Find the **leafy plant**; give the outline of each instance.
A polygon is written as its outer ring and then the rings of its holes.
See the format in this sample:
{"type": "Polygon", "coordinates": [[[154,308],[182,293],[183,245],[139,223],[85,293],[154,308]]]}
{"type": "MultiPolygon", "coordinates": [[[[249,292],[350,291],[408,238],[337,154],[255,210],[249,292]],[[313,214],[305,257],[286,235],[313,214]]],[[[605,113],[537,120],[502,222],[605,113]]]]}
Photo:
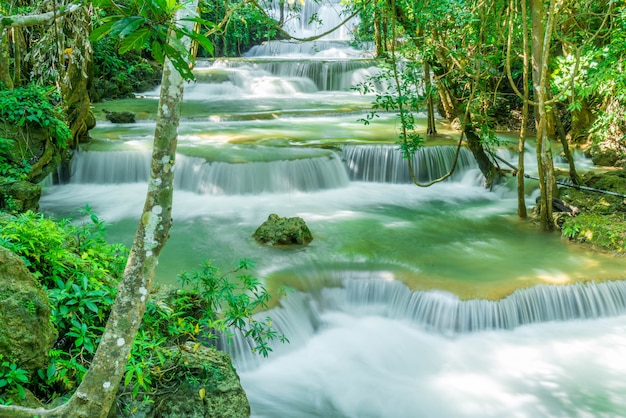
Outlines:
{"type": "Polygon", "coordinates": [[[122,274],[128,252],[123,246],[108,244],[104,238],[104,224],[88,206],[83,211],[89,222],[73,223],[68,220],[56,222],[39,214],[27,212],[14,217],[0,217],[0,244],[22,257],[30,271],[37,277],[48,292],[52,321],[59,334],[59,338],[50,354],[50,362],[46,370],[39,370],[33,377],[29,389],[38,396],[45,399],[53,398],[75,388],[82,379],[92,358],[115,295],[117,283],[122,274]]]}
{"type": "Polygon", "coordinates": [[[372,111],[366,114],[366,117],[357,120],[367,125],[375,118],[379,116],[377,112],[396,112],[397,117],[400,128],[397,144],[404,158],[409,158],[420,148],[424,145],[423,138],[416,131],[415,113],[419,111],[425,100],[421,87],[422,81],[419,75],[417,65],[407,63],[401,72],[395,67],[383,66],[382,71],[353,88],[363,94],[375,93],[375,97],[372,107],[372,111]]]}
{"type": "Polygon", "coordinates": [[[0,178],[2,178],[4,182],[10,182],[27,179],[32,166],[26,161],[16,162],[9,157],[14,152],[12,152],[15,145],[15,141],[7,138],[0,137],[0,178]]]}
{"type": "Polygon", "coordinates": [[[575,224],[568,224],[563,226],[562,232],[563,236],[564,236],[570,239],[574,239],[580,232],[581,230],[581,226],[577,223],[573,223],[575,224]]]}
{"type": "Polygon", "coordinates": [[[214,56],[238,56],[253,46],[275,38],[277,34],[276,28],[279,26],[275,20],[271,19],[253,3],[242,3],[236,9],[232,10],[232,3],[223,0],[201,3],[201,14],[206,19],[212,19],[216,22],[220,22],[229,13],[230,17],[224,28],[210,35],[210,39],[214,46],[214,56]]]}
{"type": "Polygon", "coordinates": [[[272,329],[272,322],[270,318],[259,320],[254,317],[255,310],[267,307],[270,295],[256,278],[246,274],[239,274],[252,267],[250,260],[241,260],[235,269],[225,274],[221,274],[218,268],[208,261],[203,262],[198,270],[180,273],[179,278],[183,288],[174,292],[164,300],[149,300],[145,317],[133,347],[132,355],[127,365],[124,383],[134,398],[140,393],[149,393],[167,384],[179,374],[178,378],[188,380],[194,378],[181,372],[181,350],[187,350],[184,343],[193,342],[196,350],[201,344],[210,344],[211,340],[223,335],[230,339],[237,330],[254,342],[253,351],[267,357],[272,350],[270,342],[276,339],[282,342],[288,342],[287,338],[272,329]]]}
{"type": "MultiPolygon", "coordinates": [[[[14,365],[1,363],[0,368],[0,391],[6,386],[7,390],[0,392],[0,401],[9,403],[12,398],[5,394],[10,389],[27,388],[41,399],[51,400],[75,389],[86,373],[96,349],[116,293],[115,286],[122,274],[128,251],[122,246],[108,244],[104,238],[105,224],[87,205],[82,212],[86,217],[84,222],[55,221],[40,214],[29,212],[13,217],[0,217],[0,244],[21,256],[30,270],[47,289],[52,312],[52,320],[59,333],[59,338],[50,353],[48,367],[39,370],[30,378],[14,365]]],[[[172,380],[190,380],[196,377],[186,375],[181,355],[186,343],[193,342],[196,348],[203,344],[207,344],[218,335],[231,336],[238,329],[255,344],[253,350],[265,356],[272,352],[269,342],[275,339],[286,342],[286,338],[275,331],[269,318],[258,320],[253,314],[259,309],[267,307],[270,296],[259,280],[245,273],[253,265],[247,260],[242,260],[233,271],[223,274],[209,262],[204,262],[199,270],[180,273],[179,278],[183,287],[164,300],[150,300],[141,328],[135,340],[123,382],[133,398],[151,393],[168,386],[172,380]]]]}
{"type": "MultiPolygon", "coordinates": [[[[104,10],[112,11],[112,15],[104,13],[101,17],[99,24],[92,33],[91,41],[99,41],[107,36],[116,41],[119,53],[124,54],[130,51],[136,51],[149,50],[153,58],[162,64],[167,56],[178,72],[187,79],[193,79],[194,77],[188,63],[193,61],[192,52],[180,41],[184,37],[188,37],[212,54],[213,46],[209,39],[202,34],[172,24],[175,13],[183,6],[172,0],[149,0],[151,1],[117,3],[110,0],[100,0],[93,3],[104,10]]],[[[208,26],[214,26],[211,22],[198,18],[190,19],[199,25],[208,26]]]]}
{"type": "Polygon", "coordinates": [[[45,129],[61,148],[66,148],[72,136],[71,132],[65,121],[60,105],[61,97],[56,87],[47,87],[32,85],[26,87],[9,90],[0,90],[0,122],[6,125],[17,127],[32,126],[37,126],[45,129]]]}
{"type": "Polygon", "coordinates": [[[2,355],[0,355],[0,404],[9,404],[13,403],[17,400],[21,400],[25,398],[25,390],[24,386],[29,382],[29,376],[27,371],[17,366],[14,362],[4,361],[2,355]],[[15,395],[17,399],[14,398],[15,395]]]}

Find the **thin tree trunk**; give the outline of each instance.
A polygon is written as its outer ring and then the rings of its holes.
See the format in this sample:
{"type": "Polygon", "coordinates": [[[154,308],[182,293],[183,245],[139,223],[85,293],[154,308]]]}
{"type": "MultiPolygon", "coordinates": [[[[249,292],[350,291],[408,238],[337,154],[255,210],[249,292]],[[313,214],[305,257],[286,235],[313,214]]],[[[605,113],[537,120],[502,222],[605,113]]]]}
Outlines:
{"type": "MultiPolygon", "coordinates": [[[[525,199],[525,165],[524,161],[525,153],[525,141],[526,137],[529,112],[529,78],[528,69],[529,65],[528,46],[527,17],[526,1],[521,1],[523,39],[523,93],[522,117],[518,143],[518,161],[517,184],[518,206],[518,216],[523,219],[527,219],[527,209],[525,199]]],[[[514,15],[512,9],[510,14],[514,15]]],[[[511,25],[514,23],[511,18],[511,25]]]]}
{"type": "Polygon", "coordinates": [[[382,38],[381,22],[380,17],[378,12],[374,12],[373,20],[374,30],[375,48],[375,52],[377,57],[386,57],[386,50],[385,50],[382,38]]]}
{"type": "Polygon", "coordinates": [[[552,0],[546,14],[543,0],[531,0],[530,4],[532,35],[532,41],[533,81],[537,104],[536,109],[537,128],[536,149],[537,156],[540,192],[540,221],[542,230],[552,230],[554,226],[552,219],[552,201],[555,185],[551,145],[548,135],[548,112],[546,105],[548,98],[547,91],[548,75],[549,47],[551,38],[554,9],[554,0],[552,0]],[[543,22],[545,17],[548,22],[543,22]]]}
{"type": "MultiPolygon", "coordinates": [[[[0,407],[0,416],[23,417],[32,417],[95,418],[107,416],[123,376],[135,336],[142,321],[160,253],[169,235],[173,193],[173,172],[183,87],[183,79],[167,58],[164,67],[152,157],[150,179],[144,207],[117,296],[99,345],[89,370],[79,387],[67,403],[52,410],[36,409],[17,407],[0,407]]],[[[178,11],[177,20],[192,16],[197,8],[197,0],[178,11]]],[[[189,48],[189,39],[180,40],[189,48]]],[[[185,22],[191,31],[193,22],[185,22]]]]}
{"type": "Polygon", "coordinates": [[[10,46],[9,41],[8,30],[4,30],[0,29],[0,81],[4,86],[4,88],[10,89],[14,88],[13,78],[11,77],[10,70],[10,51],[9,53],[10,46]]]}
{"type": "Polygon", "coordinates": [[[13,78],[14,86],[18,87],[22,85],[22,47],[24,43],[23,36],[21,28],[12,28],[12,33],[14,56],[14,71],[13,78]]]}
{"type": "Polygon", "coordinates": [[[437,135],[435,121],[434,107],[432,89],[431,70],[430,65],[427,60],[424,63],[425,90],[426,96],[427,120],[427,135],[437,135]]]}
{"type": "Polygon", "coordinates": [[[554,118],[556,130],[558,136],[560,140],[562,146],[563,152],[565,158],[568,163],[569,171],[569,176],[572,181],[575,185],[581,184],[581,179],[577,172],[574,159],[570,149],[566,134],[562,123],[560,119],[555,116],[554,118]]]}

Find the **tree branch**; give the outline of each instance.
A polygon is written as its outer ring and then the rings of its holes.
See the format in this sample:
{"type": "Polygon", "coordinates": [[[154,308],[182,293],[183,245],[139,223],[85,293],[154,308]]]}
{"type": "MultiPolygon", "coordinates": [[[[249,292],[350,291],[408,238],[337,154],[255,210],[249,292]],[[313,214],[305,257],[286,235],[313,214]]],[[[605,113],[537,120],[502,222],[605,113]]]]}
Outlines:
{"type": "Polygon", "coordinates": [[[66,6],[61,6],[58,10],[45,13],[29,15],[0,16],[0,30],[11,27],[26,27],[47,24],[58,18],[76,11],[85,6],[82,2],[77,3],[72,3],[66,6]]]}

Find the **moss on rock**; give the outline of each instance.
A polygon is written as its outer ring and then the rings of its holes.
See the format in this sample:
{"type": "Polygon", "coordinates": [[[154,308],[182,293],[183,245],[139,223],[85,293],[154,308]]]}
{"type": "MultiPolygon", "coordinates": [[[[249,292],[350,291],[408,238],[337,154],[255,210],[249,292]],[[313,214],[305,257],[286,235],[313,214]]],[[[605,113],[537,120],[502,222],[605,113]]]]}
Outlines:
{"type": "Polygon", "coordinates": [[[271,214],[265,222],[254,232],[253,236],[257,242],[264,244],[267,243],[276,246],[304,246],[309,244],[313,238],[311,232],[303,219],[299,217],[285,218],[279,216],[275,214],[271,214]]]}
{"type": "MultiPolygon", "coordinates": [[[[563,217],[561,226],[562,234],[570,240],[587,245],[602,251],[612,252],[620,255],[625,253],[626,227],[626,199],[623,197],[591,191],[579,190],[572,188],[563,188],[560,193],[560,197],[564,200],[580,209],[580,214],[575,217],[563,217]]],[[[619,170],[602,173],[588,173],[583,176],[583,185],[592,188],[626,195],[626,170],[619,170]]]]}
{"type": "Polygon", "coordinates": [[[51,322],[51,313],[46,292],[38,281],[27,269],[22,259],[4,247],[0,247],[0,322],[2,326],[0,330],[0,353],[4,358],[14,362],[21,368],[31,371],[44,366],[49,352],[57,338],[57,333],[51,322]]]}

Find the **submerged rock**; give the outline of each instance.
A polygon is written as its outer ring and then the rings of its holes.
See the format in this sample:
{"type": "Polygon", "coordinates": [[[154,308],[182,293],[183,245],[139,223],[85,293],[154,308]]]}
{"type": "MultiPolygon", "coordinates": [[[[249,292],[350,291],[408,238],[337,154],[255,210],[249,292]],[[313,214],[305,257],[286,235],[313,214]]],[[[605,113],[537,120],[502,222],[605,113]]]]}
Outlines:
{"type": "Polygon", "coordinates": [[[113,111],[103,110],[105,114],[106,119],[113,123],[136,123],[136,117],[134,113],[126,111],[121,112],[117,112],[113,111]]]}
{"type": "Polygon", "coordinates": [[[12,361],[25,370],[31,371],[43,367],[47,360],[49,352],[57,338],[57,333],[51,322],[51,312],[46,291],[39,282],[27,269],[22,259],[7,249],[0,246],[0,324],[0,350],[3,360],[12,361]]]}
{"type": "Polygon", "coordinates": [[[265,222],[257,229],[253,235],[256,241],[263,244],[268,243],[274,246],[307,246],[313,239],[311,232],[303,219],[299,217],[285,218],[279,216],[275,214],[271,214],[265,222]]]}

